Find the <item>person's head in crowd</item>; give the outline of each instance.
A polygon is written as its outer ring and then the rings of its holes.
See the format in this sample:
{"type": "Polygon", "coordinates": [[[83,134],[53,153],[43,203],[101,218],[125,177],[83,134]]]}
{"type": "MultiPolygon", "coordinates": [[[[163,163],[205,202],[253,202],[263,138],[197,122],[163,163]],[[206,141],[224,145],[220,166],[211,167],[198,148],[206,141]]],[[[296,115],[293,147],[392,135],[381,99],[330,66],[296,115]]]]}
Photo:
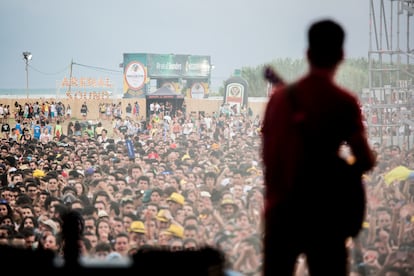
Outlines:
{"type": "Polygon", "coordinates": [[[120,255],[125,257],[128,256],[128,253],[130,249],[130,239],[128,233],[124,232],[120,232],[122,233],[118,233],[114,238],[113,247],[115,252],[119,253],[120,255]]]}
{"type": "Polygon", "coordinates": [[[15,221],[13,215],[6,215],[2,217],[0,217],[0,225],[7,225],[13,227],[14,230],[15,226],[15,221]]]}
{"type": "Polygon", "coordinates": [[[35,212],[31,203],[25,203],[25,204],[20,206],[19,210],[20,214],[21,212],[22,218],[29,217],[33,217],[35,216],[35,212]]]}
{"type": "Polygon", "coordinates": [[[139,177],[143,175],[143,171],[141,166],[137,164],[134,163],[133,165],[129,166],[128,171],[128,176],[129,176],[135,181],[136,181],[140,178],[139,177]]]}
{"type": "Polygon", "coordinates": [[[129,213],[122,215],[122,219],[124,227],[126,230],[129,229],[130,226],[132,222],[137,220],[139,219],[136,214],[132,213],[129,213]]]}
{"type": "Polygon", "coordinates": [[[198,237],[198,226],[193,224],[188,224],[184,226],[183,234],[184,238],[190,238],[197,239],[198,237]]]}
{"type": "Polygon", "coordinates": [[[13,226],[2,224],[0,224],[0,244],[3,244],[8,245],[11,239],[15,233],[13,226]]]}
{"type": "Polygon", "coordinates": [[[228,220],[233,219],[235,216],[238,210],[238,206],[236,204],[233,199],[223,199],[220,204],[220,212],[223,218],[223,219],[228,220]]]}
{"type": "Polygon", "coordinates": [[[388,231],[391,227],[392,221],[392,211],[387,207],[378,207],[376,211],[378,222],[378,227],[382,229],[388,229],[388,231]]]}
{"type": "Polygon", "coordinates": [[[197,240],[198,239],[186,238],[183,241],[183,249],[189,251],[195,251],[199,250],[199,244],[197,240]]]}
{"type": "Polygon", "coordinates": [[[97,190],[94,194],[92,202],[95,203],[98,201],[100,201],[104,202],[105,205],[105,209],[108,206],[111,199],[110,195],[104,190],[97,190]]]}
{"type": "Polygon", "coordinates": [[[106,213],[107,207],[107,206],[105,202],[103,201],[95,201],[95,203],[93,205],[96,210],[97,210],[98,215],[99,217],[99,212],[101,211],[105,211],[106,213]]]}
{"type": "Polygon", "coordinates": [[[182,225],[184,221],[185,217],[184,211],[182,207],[181,207],[177,209],[175,214],[174,218],[178,223],[182,225]]]}
{"type": "Polygon", "coordinates": [[[30,249],[34,249],[36,248],[36,244],[38,240],[35,229],[37,229],[33,227],[24,227],[20,229],[19,230],[19,231],[22,235],[24,240],[24,244],[25,248],[30,249]]]}
{"type": "Polygon", "coordinates": [[[73,185],[73,186],[76,191],[76,196],[79,197],[86,196],[87,198],[88,190],[87,186],[80,181],[75,181],[73,185]]]}
{"type": "Polygon", "coordinates": [[[68,211],[69,206],[62,202],[61,203],[55,204],[54,207],[54,211],[52,216],[50,217],[53,218],[59,218],[61,219],[68,211]]]}
{"type": "Polygon", "coordinates": [[[83,175],[77,170],[70,170],[68,173],[68,175],[70,179],[74,179],[79,180],[83,178],[83,175]]]}
{"type": "Polygon", "coordinates": [[[172,237],[173,238],[183,239],[184,237],[184,227],[178,224],[171,223],[169,227],[167,228],[166,232],[170,234],[172,237]]]}
{"type": "MultiPolygon", "coordinates": [[[[196,189],[196,185],[194,180],[190,180],[188,179],[185,181],[181,181],[182,185],[183,191],[194,190],[196,189]]],[[[194,177],[194,174],[190,174],[193,175],[194,177]]]]}
{"type": "Polygon", "coordinates": [[[214,188],[216,187],[217,174],[211,171],[210,171],[204,174],[204,182],[210,191],[214,188]]]}
{"type": "Polygon", "coordinates": [[[26,187],[27,195],[31,198],[32,202],[37,198],[39,192],[39,188],[37,183],[33,181],[26,181],[26,187]]]}
{"type": "Polygon", "coordinates": [[[238,210],[242,210],[246,208],[246,203],[244,199],[242,198],[235,198],[233,199],[238,208],[238,210]]]}
{"type": "Polygon", "coordinates": [[[63,225],[63,221],[62,218],[58,217],[54,217],[50,219],[55,222],[56,226],[56,233],[59,234],[61,233],[63,225]]]}
{"type": "Polygon", "coordinates": [[[147,218],[155,218],[158,213],[159,209],[159,205],[155,203],[151,202],[148,202],[150,203],[145,204],[144,213],[143,215],[147,218]]]}
{"type": "Polygon", "coordinates": [[[27,216],[23,218],[18,228],[19,232],[20,231],[25,228],[29,228],[30,227],[36,229],[38,228],[38,221],[35,217],[27,216]]]}
{"type": "Polygon", "coordinates": [[[91,245],[92,251],[98,244],[103,243],[108,244],[110,247],[110,243],[106,242],[98,241],[98,237],[96,233],[97,232],[87,231],[85,232],[84,232],[82,236],[83,238],[88,240],[90,245],[91,245]]]}
{"type": "Polygon", "coordinates": [[[114,236],[122,232],[127,232],[127,229],[124,228],[124,223],[123,225],[122,217],[118,216],[112,216],[110,220],[111,223],[114,236]]]}
{"type": "Polygon", "coordinates": [[[158,240],[158,246],[162,249],[169,249],[169,242],[172,238],[171,232],[170,234],[167,230],[168,229],[159,229],[158,240]]]}
{"type": "Polygon", "coordinates": [[[204,209],[205,208],[212,208],[213,206],[212,197],[210,192],[206,190],[202,189],[201,189],[198,196],[198,200],[202,202],[203,202],[204,209]]]}
{"type": "Polygon", "coordinates": [[[96,232],[99,241],[110,242],[111,242],[112,238],[113,238],[111,235],[111,229],[110,224],[108,219],[103,218],[99,218],[96,223],[96,232]]]}
{"type": "Polygon", "coordinates": [[[150,202],[154,203],[158,205],[160,203],[161,199],[163,196],[163,191],[159,188],[153,188],[151,191],[150,198],[150,202]]]}
{"type": "Polygon", "coordinates": [[[185,202],[185,200],[184,196],[177,192],[173,192],[166,200],[169,206],[169,208],[172,214],[175,215],[177,214],[178,209],[181,209],[185,202]]]}
{"type": "Polygon", "coordinates": [[[8,215],[12,215],[13,213],[13,211],[10,205],[8,200],[4,198],[4,194],[2,194],[3,199],[0,199],[0,217],[2,217],[8,215]]]}
{"type": "Polygon", "coordinates": [[[26,193],[26,188],[23,182],[17,182],[16,184],[15,182],[14,188],[20,189],[19,190],[19,194],[21,195],[26,193]]]}
{"type": "Polygon", "coordinates": [[[169,247],[170,251],[174,252],[178,251],[182,251],[183,249],[183,240],[180,238],[175,238],[175,237],[170,240],[169,241],[169,247]]]}
{"type": "Polygon", "coordinates": [[[120,204],[120,212],[123,217],[126,214],[133,213],[136,211],[133,198],[131,197],[125,197],[121,199],[120,204]]]}
{"type": "Polygon", "coordinates": [[[69,206],[70,210],[76,210],[80,212],[82,212],[85,206],[85,202],[79,199],[76,199],[72,201],[69,206]]]}
{"type": "Polygon", "coordinates": [[[165,230],[168,228],[171,223],[170,217],[171,215],[170,211],[167,209],[159,209],[159,210],[155,218],[156,218],[158,227],[160,231],[165,230]]]}
{"type": "Polygon", "coordinates": [[[98,210],[91,204],[87,204],[89,205],[86,205],[83,209],[81,213],[83,217],[90,216],[96,217],[94,218],[97,219],[98,217],[98,210]]]}
{"type": "Polygon", "coordinates": [[[186,177],[184,170],[182,167],[182,163],[181,162],[180,166],[177,167],[174,172],[174,176],[177,178],[179,179],[177,180],[185,179],[186,177]]]}
{"type": "Polygon", "coordinates": [[[166,200],[172,193],[177,193],[179,190],[174,187],[170,186],[166,186],[168,187],[164,188],[163,192],[163,196],[166,200]]]}
{"type": "Polygon", "coordinates": [[[57,174],[53,173],[48,173],[46,179],[47,184],[46,188],[49,193],[54,196],[58,197],[60,196],[59,181],[57,174]]]}
{"type": "Polygon", "coordinates": [[[227,189],[223,189],[221,192],[221,201],[224,200],[233,200],[234,198],[233,193],[229,190],[231,189],[225,188],[227,189]]]}
{"type": "Polygon", "coordinates": [[[187,200],[187,197],[185,203],[185,205],[184,203],[182,210],[183,208],[184,216],[186,217],[191,216],[195,216],[196,214],[196,213],[193,203],[187,200]]]}
{"type": "Polygon", "coordinates": [[[219,231],[221,232],[216,233],[214,237],[214,246],[220,250],[225,253],[231,252],[232,248],[233,250],[234,245],[233,241],[234,235],[227,231],[219,231]]]}
{"type": "Polygon", "coordinates": [[[77,195],[77,192],[73,185],[67,185],[69,186],[64,186],[61,190],[61,195],[64,196],[68,194],[71,194],[75,196],[77,195]]]}
{"type": "Polygon", "coordinates": [[[38,228],[39,232],[43,234],[43,235],[52,234],[54,235],[58,233],[58,227],[55,221],[49,218],[45,217],[40,217],[38,220],[38,228]]]}
{"type": "Polygon", "coordinates": [[[85,169],[88,168],[87,166],[91,167],[92,166],[91,162],[87,160],[87,155],[86,153],[82,153],[80,156],[81,165],[82,163],[85,169]]]}
{"type": "Polygon", "coordinates": [[[170,176],[169,179],[168,183],[168,187],[171,187],[178,191],[182,190],[181,189],[180,180],[180,178],[176,176],[170,176]]]}
{"type": "MultiPolygon", "coordinates": [[[[101,180],[103,178],[103,174],[101,170],[97,168],[94,168],[91,176],[92,179],[96,179],[101,180]]],[[[106,182],[106,179],[105,180],[106,182]]]]}
{"type": "Polygon", "coordinates": [[[118,185],[119,192],[121,192],[122,193],[124,189],[126,189],[128,186],[128,184],[125,178],[123,177],[117,177],[116,181],[117,187],[118,185]]]}
{"type": "Polygon", "coordinates": [[[120,203],[118,201],[112,200],[109,205],[109,213],[110,217],[116,217],[121,215],[120,203]]]}
{"type": "Polygon", "coordinates": [[[150,189],[150,179],[149,177],[145,175],[141,175],[136,179],[137,185],[137,190],[141,190],[145,191],[149,189],[150,189]]]}
{"type": "Polygon", "coordinates": [[[249,216],[246,211],[242,210],[239,210],[236,214],[235,218],[235,222],[238,227],[245,230],[247,229],[251,229],[252,227],[251,222],[249,216]]]}
{"type": "Polygon", "coordinates": [[[110,253],[112,252],[112,248],[110,244],[108,243],[102,242],[98,242],[95,247],[92,248],[91,252],[91,256],[98,259],[105,260],[110,253]]]}
{"type": "Polygon", "coordinates": [[[55,205],[63,203],[58,197],[52,195],[48,195],[44,202],[45,211],[46,210],[47,212],[49,217],[53,217],[55,210],[55,205]]]}
{"type": "Polygon", "coordinates": [[[198,218],[199,218],[199,225],[210,225],[213,221],[213,215],[211,210],[206,208],[201,210],[200,210],[198,218]]]}
{"type": "Polygon", "coordinates": [[[117,177],[115,173],[108,173],[106,177],[108,184],[116,184],[116,181],[117,177]]]}
{"type": "Polygon", "coordinates": [[[109,184],[107,181],[107,186],[106,190],[111,197],[114,197],[117,192],[119,191],[118,186],[117,186],[114,184],[109,184]]]}
{"type": "Polygon", "coordinates": [[[153,167],[151,170],[145,172],[145,176],[149,178],[149,182],[152,184],[153,180],[155,179],[156,173],[153,167]]]}
{"type": "Polygon", "coordinates": [[[193,203],[198,201],[199,197],[199,195],[197,194],[199,194],[197,190],[185,190],[187,191],[183,191],[183,195],[185,198],[187,203],[188,202],[193,203]]]}
{"type": "Polygon", "coordinates": [[[233,197],[234,199],[239,198],[244,198],[245,196],[244,185],[240,183],[236,182],[237,183],[233,183],[232,187],[230,189],[231,193],[232,191],[233,197]]]}
{"type": "Polygon", "coordinates": [[[88,239],[84,237],[82,235],[79,241],[79,252],[82,257],[85,257],[90,256],[90,252],[92,251],[92,245],[88,239]]]}
{"type": "Polygon", "coordinates": [[[131,222],[129,229],[128,227],[128,230],[129,236],[131,243],[131,245],[137,248],[139,248],[144,245],[146,244],[147,240],[146,238],[147,232],[145,225],[142,221],[138,220],[131,222]]]}
{"type": "Polygon", "coordinates": [[[97,218],[91,215],[85,215],[87,216],[83,216],[84,224],[84,232],[89,232],[96,233],[96,224],[97,218]]]}
{"type": "Polygon", "coordinates": [[[199,221],[197,216],[195,215],[189,215],[186,217],[185,218],[183,222],[183,226],[185,227],[191,225],[197,226],[199,225],[199,221]]]}
{"type": "Polygon", "coordinates": [[[146,231],[147,231],[147,236],[152,238],[152,240],[157,240],[158,238],[159,233],[158,222],[156,218],[154,216],[153,218],[147,219],[145,219],[144,223],[146,231]]]}
{"type": "Polygon", "coordinates": [[[244,172],[243,174],[242,170],[236,169],[234,170],[233,171],[232,182],[233,185],[244,185],[244,172]]]}

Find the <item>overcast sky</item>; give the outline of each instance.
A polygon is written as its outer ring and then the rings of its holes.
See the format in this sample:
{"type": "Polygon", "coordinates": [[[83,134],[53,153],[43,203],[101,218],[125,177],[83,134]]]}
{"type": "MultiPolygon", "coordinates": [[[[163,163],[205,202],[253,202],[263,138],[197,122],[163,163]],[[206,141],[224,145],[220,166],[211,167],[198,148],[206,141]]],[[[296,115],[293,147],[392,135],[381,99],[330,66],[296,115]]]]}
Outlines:
{"type": "MultiPolygon", "coordinates": [[[[51,0],[1,0],[0,5],[0,88],[26,88],[25,62],[21,52],[30,51],[34,58],[30,61],[29,76],[30,88],[54,88],[57,81],[69,76],[69,65],[72,59],[76,63],[120,71],[119,65],[123,60],[123,53],[140,53],[209,55],[215,68],[212,72],[213,88],[218,86],[231,75],[234,70],[246,66],[257,66],[278,58],[302,58],[306,47],[306,30],[309,24],[318,18],[329,17],[335,19],[343,25],[347,32],[346,45],[346,57],[367,57],[369,40],[369,0],[298,0],[294,1],[268,0],[145,0],[73,0],[69,1],[51,0]]],[[[88,69],[81,66],[73,66],[73,76],[109,77],[117,83],[122,84],[122,74],[88,69]]]]}

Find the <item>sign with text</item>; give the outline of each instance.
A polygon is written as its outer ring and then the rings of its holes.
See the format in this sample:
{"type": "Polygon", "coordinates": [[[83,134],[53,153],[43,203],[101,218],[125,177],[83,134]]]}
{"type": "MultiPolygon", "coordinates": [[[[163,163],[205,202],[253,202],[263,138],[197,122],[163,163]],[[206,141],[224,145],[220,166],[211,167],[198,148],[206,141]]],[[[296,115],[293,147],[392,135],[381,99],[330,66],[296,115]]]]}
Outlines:
{"type": "Polygon", "coordinates": [[[112,95],[113,83],[109,78],[98,78],[84,77],[76,78],[78,77],[67,78],[65,77],[60,83],[59,88],[64,88],[66,91],[65,95],[69,100],[76,99],[81,99],[83,100],[90,99],[94,100],[107,99],[112,95]]]}
{"type": "Polygon", "coordinates": [[[197,86],[199,89],[192,88],[197,96],[201,92],[208,93],[208,84],[210,83],[211,71],[211,63],[210,56],[197,55],[165,54],[135,53],[126,53],[124,56],[123,68],[124,66],[124,81],[123,90],[125,98],[134,97],[143,97],[150,92],[149,86],[152,80],[157,80],[157,89],[166,83],[171,83],[175,92],[180,93],[182,88],[191,88],[182,86],[188,79],[204,85],[202,86],[197,86]],[[201,91],[202,87],[206,91],[201,91]]]}

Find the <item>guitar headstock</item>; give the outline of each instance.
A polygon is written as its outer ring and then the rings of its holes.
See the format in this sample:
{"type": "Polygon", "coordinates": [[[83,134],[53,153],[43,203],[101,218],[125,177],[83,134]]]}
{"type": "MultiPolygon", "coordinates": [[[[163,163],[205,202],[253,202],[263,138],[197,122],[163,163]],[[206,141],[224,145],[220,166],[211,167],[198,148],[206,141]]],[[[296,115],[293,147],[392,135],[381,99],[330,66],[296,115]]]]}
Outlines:
{"type": "Polygon", "coordinates": [[[275,85],[282,84],[283,82],[283,80],[276,72],[271,66],[265,66],[264,69],[264,78],[272,84],[275,85]]]}

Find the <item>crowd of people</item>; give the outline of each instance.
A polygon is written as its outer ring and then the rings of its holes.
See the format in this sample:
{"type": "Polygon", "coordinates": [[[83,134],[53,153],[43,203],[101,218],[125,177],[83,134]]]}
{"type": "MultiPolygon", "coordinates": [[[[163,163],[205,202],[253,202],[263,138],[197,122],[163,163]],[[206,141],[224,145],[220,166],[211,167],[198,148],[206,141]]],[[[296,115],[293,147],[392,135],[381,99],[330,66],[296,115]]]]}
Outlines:
{"type": "MultiPolygon", "coordinates": [[[[58,256],[62,256],[62,216],[69,210],[78,210],[84,221],[81,251],[82,260],[124,260],[142,248],[154,247],[172,250],[196,250],[206,246],[218,248],[225,254],[227,267],[244,275],[260,275],[262,270],[263,250],[263,230],[264,180],[260,157],[261,143],[261,114],[225,114],[219,111],[195,116],[188,112],[177,112],[175,117],[153,114],[145,124],[123,113],[93,125],[88,124],[88,115],[80,121],[64,118],[70,123],[56,136],[56,126],[61,124],[60,119],[51,120],[50,115],[24,116],[11,110],[12,115],[2,122],[9,125],[9,129],[2,130],[0,161],[1,191],[0,196],[0,243],[32,249],[50,249],[58,256]],[[49,139],[42,139],[34,134],[36,125],[43,132],[48,128],[49,139]]],[[[388,275],[385,271],[398,271],[399,275],[414,275],[414,181],[399,178],[386,185],[384,175],[392,169],[401,165],[414,168],[414,150],[402,146],[383,144],[372,145],[378,156],[378,164],[373,172],[364,176],[368,201],[364,228],[358,238],[348,240],[352,275],[388,275]]],[[[306,259],[298,258],[298,275],[306,275],[306,259]]],[[[333,178],[331,195],[335,197],[335,180],[333,178]]]]}

